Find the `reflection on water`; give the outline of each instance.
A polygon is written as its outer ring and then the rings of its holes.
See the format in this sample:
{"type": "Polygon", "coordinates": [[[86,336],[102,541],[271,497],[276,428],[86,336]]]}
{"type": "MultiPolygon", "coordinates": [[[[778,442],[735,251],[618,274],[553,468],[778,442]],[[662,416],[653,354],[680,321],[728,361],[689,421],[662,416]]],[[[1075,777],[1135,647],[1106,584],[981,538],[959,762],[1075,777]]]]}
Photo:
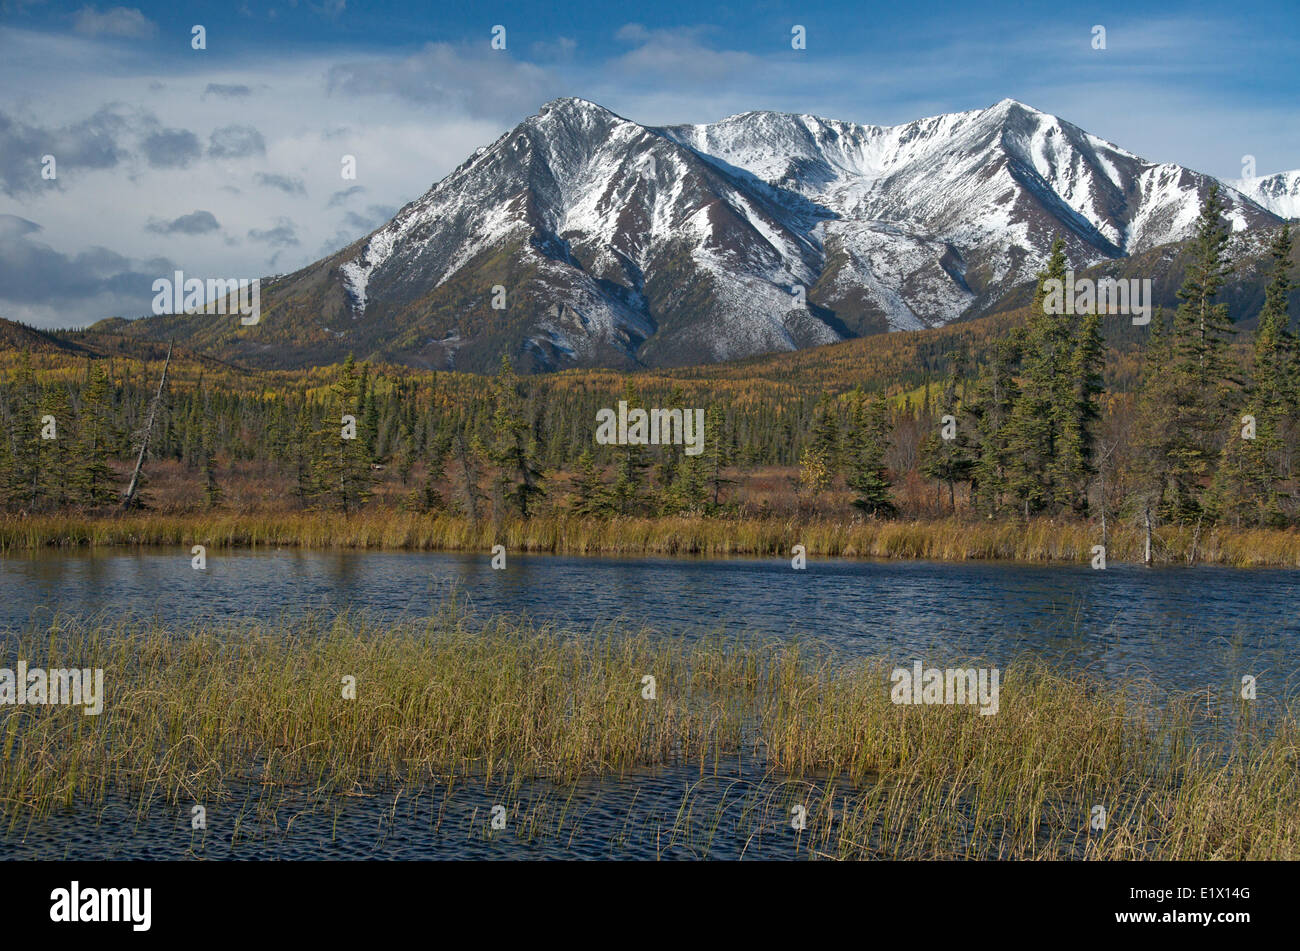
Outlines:
{"type": "Polygon", "coordinates": [[[969,654],[1003,665],[1018,653],[1032,651],[1087,667],[1110,679],[1138,673],[1168,687],[1195,689],[1237,681],[1244,672],[1278,688],[1300,671],[1300,571],[1206,567],[1151,570],[1122,564],[1108,568],[982,563],[811,561],[805,571],[792,570],[787,560],[691,560],[652,558],[593,558],[511,555],[506,570],[493,571],[487,554],[268,551],[209,552],[206,572],[192,569],[188,550],[55,554],[0,560],[0,627],[11,631],[62,613],[152,616],[173,623],[207,619],[272,618],[307,610],[363,610],[380,618],[423,617],[457,592],[480,617],[506,611],[580,630],[615,622],[687,636],[718,630],[820,640],[840,651],[896,657],[899,663],[969,654]]]}

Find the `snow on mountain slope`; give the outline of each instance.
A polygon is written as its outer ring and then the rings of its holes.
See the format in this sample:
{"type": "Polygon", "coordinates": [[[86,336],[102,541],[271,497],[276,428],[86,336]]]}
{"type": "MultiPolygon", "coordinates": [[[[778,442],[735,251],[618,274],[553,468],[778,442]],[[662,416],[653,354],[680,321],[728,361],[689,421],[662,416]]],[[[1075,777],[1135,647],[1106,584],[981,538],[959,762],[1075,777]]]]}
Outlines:
{"type": "MultiPolygon", "coordinates": [[[[491,369],[504,351],[525,368],[694,364],[817,345],[873,332],[930,327],[982,312],[1042,267],[1054,238],[1065,237],[1069,261],[1077,269],[1188,237],[1211,178],[1178,166],[1150,163],[1061,119],[1008,99],[982,110],[931,117],[896,126],[874,126],[801,115],[753,111],[706,125],[645,127],[582,99],[559,99],[476,153],[372,234],[346,249],[268,287],[266,312],[279,314],[241,337],[242,357],[317,353],[326,326],[329,345],[435,368],[491,369]],[[496,287],[506,292],[505,308],[494,306],[496,287]]],[[[1272,224],[1278,219],[1244,194],[1228,191],[1228,214],[1236,229],[1272,224]]],[[[1277,189],[1294,199],[1294,175],[1277,189]]]]}
{"type": "MultiPolygon", "coordinates": [[[[832,210],[842,220],[826,232],[855,230],[882,221],[959,249],[962,258],[982,265],[985,285],[1031,278],[1041,263],[1041,253],[1056,232],[1065,232],[1072,262],[1080,266],[1188,237],[1204,190],[1213,179],[1176,166],[1152,164],[1063,120],[1007,98],[988,109],[933,117],[889,128],[775,113],[746,113],[710,125],[666,127],[662,132],[726,165],[743,169],[765,182],[795,192],[832,210]]],[[[1260,209],[1230,193],[1228,215],[1238,229],[1261,221],[1260,209]]],[[[958,315],[953,306],[970,303],[970,295],[954,287],[938,311],[928,310],[924,323],[941,323],[958,315]]]]}
{"type": "Polygon", "coordinates": [[[769,191],[747,189],[694,152],[589,102],[567,100],[549,105],[447,177],[368,239],[355,257],[341,263],[338,270],[357,320],[373,315],[378,297],[408,299],[435,292],[480,256],[513,245],[514,271],[530,273],[529,287],[509,289],[545,301],[537,331],[520,345],[541,355],[551,346],[578,363],[596,353],[598,343],[632,353],[663,322],[681,316],[680,339],[709,361],[842,339],[828,325],[794,316],[788,286],[814,281],[821,251],[809,233],[815,215],[790,208],[769,191]],[[680,293],[700,281],[709,285],[709,312],[677,315],[680,293]],[[657,290],[653,304],[645,296],[645,276],[672,260],[682,287],[657,290]]]}
{"type": "Polygon", "coordinates": [[[1300,218],[1300,170],[1294,170],[1248,179],[1240,179],[1226,182],[1232,187],[1276,215],[1293,219],[1300,218]]]}

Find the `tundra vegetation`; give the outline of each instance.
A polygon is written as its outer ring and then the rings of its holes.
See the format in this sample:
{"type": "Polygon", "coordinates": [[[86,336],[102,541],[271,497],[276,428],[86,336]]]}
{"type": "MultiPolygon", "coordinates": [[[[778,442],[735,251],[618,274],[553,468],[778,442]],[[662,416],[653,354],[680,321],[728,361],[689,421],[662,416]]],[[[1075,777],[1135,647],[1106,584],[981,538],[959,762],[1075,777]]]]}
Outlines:
{"type": "Polygon", "coordinates": [[[530,550],[784,553],[796,542],[817,554],[1082,560],[1099,543],[1116,559],[1225,561],[1234,564],[1300,564],[1297,453],[1300,449],[1300,347],[1291,326],[1293,241],[1287,225],[1272,234],[1265,295],[1251,330],[1237,327],[1219,293],[1233,265],[1221,198],[1211,190],[1188,248],[1179,306],[1136,328],[1126,316],[1057,312],[1044,301],[1068,269],[1059,240],[1045,264],[1033,302],[1021,312],[914,334],[893,334],[734,364],[623,374],[595,369],[521,378],[505,358],[496,376],[424,371],[364,361],[302,371],[245,371],[190,353],[177,353],[165,390],[155,393],[161,362],[145,343],[66,334],[0,354],[0,544],[7,550],[47,545],[132,543],[289,544],[457,548],[512,540],[530,550]],[[595,439],[599,412],[624,402],[630,407],[699,408],[704,420],[703,451],[688,453],[682,444],[602,444],[595,439]],[[117,511],[150,418],[147,460],[132,512],[117,511]]]}

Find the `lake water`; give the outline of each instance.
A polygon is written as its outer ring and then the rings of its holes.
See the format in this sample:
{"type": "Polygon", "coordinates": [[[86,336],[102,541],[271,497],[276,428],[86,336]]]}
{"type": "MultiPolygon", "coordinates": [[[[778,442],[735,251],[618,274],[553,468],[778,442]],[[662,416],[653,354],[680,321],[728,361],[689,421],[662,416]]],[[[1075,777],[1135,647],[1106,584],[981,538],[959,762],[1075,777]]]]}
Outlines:
{"type": "MultiPolygon", "coordinates": [[[[1300,671],[1300,571],[1086,566],[813,560],[800,572],[778,559],[707,560],[510,556],[506,570],[492,570],[487,554],[264,551],[209,552],[206,571],[192,569],[188,549],[48,554],[0,559],[0,636],[47,621],[52,614],[156,617],[177,625],[203,620],[274,619],[308,611],[359,610],[383,619],[423,618],[455,594],[479,617],[503,612],[555,623],[578,632],[617,623],[686,638],[719,631],[818,641],[842,653],[880,655],[902,666],[973,656],[999,667],[1030,651],[1118,680],[1138,675],[1168,689],[1225,689],[1247,672],[1257,677],[1265,707],[1295,692],[1300,671]]],[[[788,826],[788,804],[817,798],[818,788],[793,788],[727,763],[720,776],[702,779],[697,768],[665,767],[642,775],[591,780],[560,790],[539,779],[506,805],[543,833],[524,835],[522,819],[505,834],[487,831],[486,816],[500,795],[468,784],[449,796],[439,787],[408,797],[377,791],[365,798],[287,804],[269,816],[241,803],[213,804],[206,832],[193,832],[185,808],[159,804],[142,816],[132,805],[111,802],[93,815],[74,810],[0,836],[0,857],[83,858],[667,858],[718,857],[787,858],[800,852],[788,826]]]]}
{"type": "Polygon", "coordinates": [[[209,551],[206,571],[193,569],[188,549],[50,554],[0,560],[0,629],[12,631],[61,613],[153,616],[175,624],[205,619],[272,619],[307,610],[362,610],[379,618],[423,617],[456,593],[479,615],[508,612],[581,630],[616,623],[687,637],[719,631],[820,641],[844,653],[882,655],[901,664],[968,655],[1002,665],[1027,650],[1089,668],[1105,678],[1144,675],[1163,687],[1197,689],[1254,674],[1262,683],[1288,683],[1300,669],[1300,571],[1278,569],[1178,568],[1051,566],[985,562],[954,563],[811,560],[805,570],[793,570],[787,560],[739,559],[596,558],[511,555],[505,570],[492,570],[488,555],[389,552],[209,551]]]}

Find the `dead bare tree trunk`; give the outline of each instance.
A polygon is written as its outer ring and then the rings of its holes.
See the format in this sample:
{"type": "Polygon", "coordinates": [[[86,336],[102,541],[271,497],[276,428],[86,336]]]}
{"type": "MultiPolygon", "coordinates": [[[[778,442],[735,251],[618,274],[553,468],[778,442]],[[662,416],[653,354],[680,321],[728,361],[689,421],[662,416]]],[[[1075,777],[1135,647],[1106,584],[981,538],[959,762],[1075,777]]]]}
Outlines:
{"type": "Polygon", "coordinates": [[[1101,512],[1102,543],[1104,547],[1108,546],[1107,498],[1106,491],[1105,468],[1108,459],[1118,445],[1118,441],[1108,448],[1099,458],[1097,467],[1099,482],[1099,501],[1101,512]]]}
{"type": "Polygon", "coordinates": [[[1152,565],[1152,541],[1151,524],[1150,503],[1148,499],[1144,504],[1145,538],[1144,564],[1148,566],[1152,565]]]}
{"type": "Polygon", "coordinates": [[[477,501],[477,488],[475,484],[475,476],[470,459],[470,453],[464,433],[462,431],[457,433],[457,449],[464,479],[467,510],[473,526],[477,527],[479,516],[477,501]]]}
{"type": "Polygon", "coordinates": [[[122,509],[129,509],[135,502],[135,497],[139,487],[139,481],[153,426],[164,389],[172,351],[173,342],[169,342],[169,346],[156,395],[150,405],[149,411],[141,439],[139,452],[133,473],[122,503],[122,509]]]}
{"type": "Polygon", "coordinates": [[[1106,508],[1105,476],[1104,470],[1100,472],[1100,494],[1101,518],[1102,540],[1103,547],[1108,546],[1108,532],[1106,508]]]}

